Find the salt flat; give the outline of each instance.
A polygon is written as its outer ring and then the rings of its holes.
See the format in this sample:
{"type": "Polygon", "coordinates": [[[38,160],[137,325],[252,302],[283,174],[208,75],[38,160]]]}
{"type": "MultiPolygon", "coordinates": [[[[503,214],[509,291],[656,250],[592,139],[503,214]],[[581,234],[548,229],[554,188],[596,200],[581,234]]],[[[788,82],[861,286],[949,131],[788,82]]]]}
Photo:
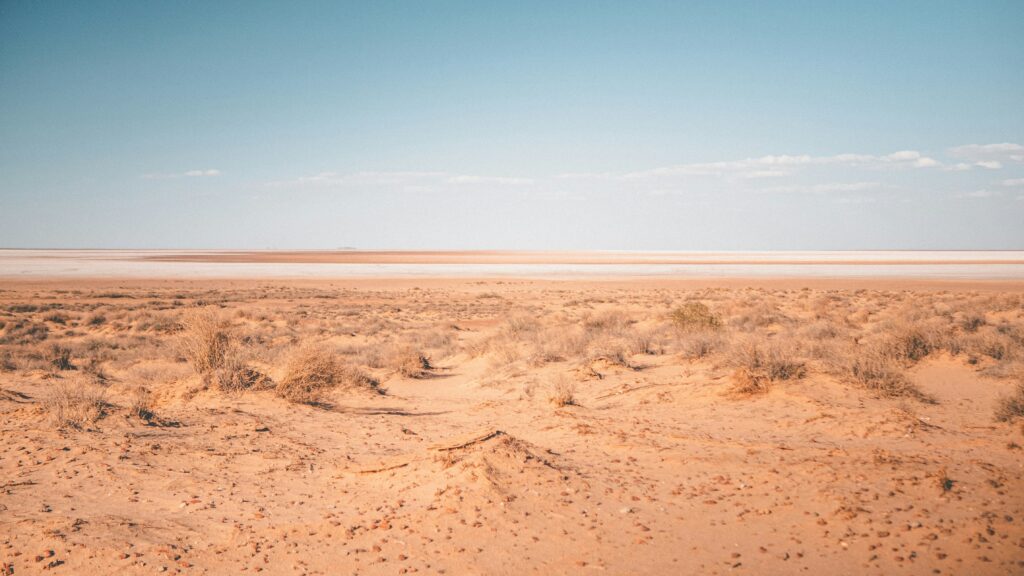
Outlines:
{"type": "Polygon", "coordinates": [[[466,277],[595,278],[653,277],[672,278],[913,278],[983,280],[1024,280],[1024,251],[905,251],[781,252],[571,252],[469,251],[448,252],[372,251],[234,251],[106,250],[0,250],[0,278],[90,277],[177,278],[281,278],[466,277]]]}

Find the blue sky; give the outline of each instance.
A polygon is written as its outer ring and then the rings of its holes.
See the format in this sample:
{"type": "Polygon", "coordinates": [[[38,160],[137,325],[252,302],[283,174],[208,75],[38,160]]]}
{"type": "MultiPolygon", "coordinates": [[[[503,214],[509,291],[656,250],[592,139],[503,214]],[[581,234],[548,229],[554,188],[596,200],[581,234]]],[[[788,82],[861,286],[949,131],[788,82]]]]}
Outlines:
{"type": "Polygon", "coordinates": [[[0,1],[0,247],[63,247],[694,249],[1024,248],[1024,2],[376,2],[354,3],[166,2],[34,2],[0,1]]]}

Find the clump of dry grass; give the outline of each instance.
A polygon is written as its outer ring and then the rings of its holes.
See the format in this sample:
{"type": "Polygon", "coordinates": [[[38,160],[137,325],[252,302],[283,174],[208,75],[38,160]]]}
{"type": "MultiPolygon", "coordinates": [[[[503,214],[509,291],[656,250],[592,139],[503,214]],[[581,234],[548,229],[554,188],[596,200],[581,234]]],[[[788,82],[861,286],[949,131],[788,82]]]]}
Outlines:
{"type": "Polygon", "coordinates": [[[393,349],[389,355],[388,364],[397,372],[401,375],[408,378],[424,378],[428,376],[433,368],[428,358],[419,351],[410,346],[404,346],[393,349]]]}
{"type": "Polygon", "coordinates": [[[63,326],[66,325],[69,320],[68,315],[58,312],[53,312],[48,314],[43,317],[43,320],[51,323],[63,326]]]}
{"type": "Polygon", "coordinates": [[[142,385],[133,387],[129,395],[130,400],[129,409],[129,414],[144,421],[149,422],[153,421],[156,417],[154,410],[154,403],[152,395],[148,388],[142,385]]]}
{"type": "Polygon", "coordinates": [[[8,372],[16,370],[18,366],[11,351],[7,349],[0,349],[0,372],[8,372]]]}
{"type": "Polygon", "coordinates": [[[521,359],[524,356],[517,342],[503,339],[494,339],[487,343],[487,350],[490,355],[490,364],[495,367],[504,367],[513,364],[521,359]]]}
{"type": "Polygon", "coordinates": [[[100,326],[106,323],[107,319],[105,315],[97,312],[89,315],[84,321],[85,325],[93,327],[100,326]]]}
{"type": "Polygon", "coordinates": [[[998,421],[1007,422],[1019,418],[1024,418],[1024,377],[1017,384],[1013,393],[1007,396],[1000,398],[997,404],[995,416],[998,421]]]}
{"type": "Polygon", "coordinates": [[[959,325],[965,332],[972,333],[976,331],[987,324],[986,316],[983,312],[975,310],[968,310],[970,311],[965,311],[959,319],[959,325]]]}
{"type": "Polygon", "coordinates": [[[26,319],[19,319],[5,322],[3,327],[0,331],[0,345],[25,345],[43,341],[47,339],[49,335],[49,328],[45,324],[33,322],[26,319]]]}
{"type": "Polygon", "coordinates": [[[767,392],[774,382],[802,378],[806,372],[805,364],[778,345],[762,346],[756,343],[748,342],[735,348],[729,362],[737,367],[733,374],[734,385],[732,391],[739,394],[754,394],[767,392]]]}
{"type": "Polygon", "coordinates": [[[237,392],[254,389],[268,389],[274,386],[273,381],[266,375],[248,365],[244,359],[238,341],[227,320],[214,310],[200,310],[186,315],[182,323],[183,329],[178,341],[180,351],[196,372],[203,375],[206,382],[225,392],[237,392]]]}
{"type": "Polygon", "coordinates": [[[1008,361],[1019,357],[1024,346],[1011,327],[1001,327],[986,327],[977,330],[959,340],[959,344],[962,349],[956,351],[966,351],[972,361],[977,362],[979,355],[999,361],[1008,361]]]}
{"type": "Polygon", "coordinates": [[[584,329],[589,332],[620,333],[624,331],[629,325],[633,323],[630,317],[624,312],[620,310],[605,310],[598,313],[588,315],[583,318],[582,323],[584,329]]]}
{"type": "Polygon", "coordinates": [[[68,347],[55,344],[53,344],[50,349],[51,364],[55,368],[62,371],[73,370],[74,367],[71,361],[71,351],[68,347]]]}
{"type": "Polygon", "coordinates": [[[716,330],[722,325],[721,318],[715,314],[702,302],[693,301],[687,303],[676,309],[671,314],[671,320],[674,326],[680,331],[685,332],[716,330]]]}
{"type": "Polygon", "coordinates": [[[321,403],[324,392],[337,388],[365,389],[379,392],[379,383],[359,370],[342,362],[339,357],[321,346],[307,346],[297,350],[288,361],[285,375],[275,387],[277,395],[292,402],[308,404],[316,404],[321,403]]]}
{"type": "Polygon", "coordinates": [[[920,392],[906,377],[903,371],[903,363],[894,355],[892,350],[880,344],[876,344],[857,351],[855,356],[849,362],[847,369],[850,376],[861,385],[886,397],[920,396],[920,392]]]}
{"type": "Polygon", "coordinates": [[[274,388],[273,380],[268,376],[246,364],[238,355],[231,354],[227,357],[220,366],[208,375],[219,390],[227,392],[239,392],[247,390],[258,390],[274,388]]]}
{"type": "Polygon", "coordinates": [[[663,331],[656,329],[634,329],[631,333],[626,335],[628,351],[632,354],[657,355],[666,353],[666,339],[663,331]]]}
{"type": "Polygon", "coordinates": [[[702,359],[709,356],[718,350],[723,346],[724,340],[717,332],[707,331],[701,331],[688,334],[682,340],[680,344],[681,353],[685,359],[694,360],[702,359]]]}
{"type": "Polygon", "coordinates": [[[105,399],[105,391],[100,387],[76,378],[69,381],[63,381],[56,383],[44,400],[43,405],[59,428],[83,429],[100,419],[104,414],[108,405],[105,399]]]}
{"type": "Polygon", "coordinates": [[[943,345],[946,336],[938,326],[913,322],[902,322],[892,325],[887,331],[885,344],[889,351],[889,355],[898,359],[904,359],[912,363],[920,360],[943,345]]]}
{"type": "Polygon", "coordinates": [[[583,365],[591,365],[598,362],[604,362],[611,365],[625,367],[623,368],[636,369],[630,360],[630,353],[627,344],[617,339],[604,339],[591,345],[590,349],[583,359],[583,365]]]}
{"type": "Polygon", "coordinates": [[[564,375],[560,375],[555,379],[549,400],[553,404],[557,407],[573,406],[577,404],[575,397],[575,384],[569,380],[564,375]]]}
{"type": "Polygon", "coordinates": [[[188,313],[182,321],[183,330],[179,337],[178,343],[180,352],[199,374],[207,373],[223,366],[230,352],[232,345],[229,327],[226,321],[222,320],[218,314],[209,310],[201,310],[188,313]]]}

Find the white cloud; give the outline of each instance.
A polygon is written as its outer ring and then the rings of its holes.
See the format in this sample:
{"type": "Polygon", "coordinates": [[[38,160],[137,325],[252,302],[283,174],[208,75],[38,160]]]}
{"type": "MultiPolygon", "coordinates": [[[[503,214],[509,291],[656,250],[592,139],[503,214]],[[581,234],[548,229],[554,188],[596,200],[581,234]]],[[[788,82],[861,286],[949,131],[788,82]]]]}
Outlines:
{"type": "Polygon", "coordinates": [[[941,166],[944,171],[969,171],[975,168],[980,168],[992,170],[997,170],[1003,168],[1002,162],[995,160],[981,160],[971,163],[959,162],[959,163],[941,166]]]}
{"type": "Polygon", "coordinates": [[[984,145],[974,144],[964,145],[949,149],[948,153],[950,157],[965,159],[979,163],[983,161],[995,161],[1024,163],[1024,146],[1016,143],[997,143],[984,145]]]}
{"type": "Polygon", "coordinates": [[[881,182],[872,182],[825,183],[810,185],[776,186],[758,189],[758,192],[765,193],[802,193],[819,194],[837,192],[854,192],[878,189],[883,187],[881,182]]]}
{"type": "Polygon", "coordinates": [[[1002,184],[1004,186],[1011,187],[1015,187],[1024,186],[1024,178],[1017,178],[1013,179],[1002,180],[1002,184]]]}
{"type": "Polygon", "coordinates": [[[976,166],[987,169],[1002,169],[1002,163],[998,161],[991,160],[989,161],[979,161],[975,163],[976,166]]]}
{"type": "Polygon", "coordinates": [[[876,202],[876,198],[866,197],[840,197],[836,198],[835,202],[842,204],[871,204],[876,202]]]}
{"type": "MultiPolygon", "coordinates": [[[[626,172],[607,171],[562,173],[551,175],[495,175],[437,171],[400,171],[322,172],[287,180],[267,182],[265,187],[289,189],[305,188],[343,191],[460,192],[499,190],[560,194],[637,194],[678,191],[716,193],[723,192],[833,194],[832,198],[887,189],[916,190],[940,190],[949,195],[954,184],[962,188],[990,186],[978,173],[981,169],[993,170],[1004,168],[1011,159],[997,159],[984,155],[1000,154],[1011,157],[1024,147],[1014,144],[959,146],[948,151],[960,160],[939,159],[917,150],[899,150],[884,154],[847,153],[830,155],[793,154],[769,155],[733,160],[682,163],[626,172]],[[951,172],[966,173],[954,178],[951,172]]],[[[989,190],[977,190],[954,197],[982,198],[997,195],[989,190]]]]}
{"type": "Polygon", "coordinates": [[[304,184],[331,186],[354,185],[379,185],[402,184],[427,181],[445,176],[443,172],[394,171],[395,172],[367,171],[344,173],[328,171],[309,176],[303,176],[291,181],[272,182],[271,184],[281,184],[285,185],[304,184]]]}
{"type": "Polygon", "coordinates": [[[221,175],[221,171],[216,169],[206,169],[202,170],[190,170],[180,173],[147,173],[142,175],[142,178],[150,180],[155,180],[172,179],[184,177],[212,177],[221,175]]]}
{"type": "Polygon", "coordinates": [[[324,172],[291,180],[266,182],[266,186],[275,188],[292,187],[345,188],[375,188],[382,187],[395,188],[412,192],[421,192],[434,190],[449,185],[457,185],[465,187],[487,187],[517,185],[530,185],[535,181],[529,178],[496,176],[485,176],[461,174],[454,174],[438,171],[409,171],[379,172],[366,171],[350,173],[324,172]]]}
{"type": "Polygon", "coordinates": [[[939,162],[914,150],[904,150],[881,156],[860,154],[840,154],[828,156],[794,155],[771,155],[743,160],[680,164],[624,174],[622,178],[629,179],[656,178],[686,176],[724,176],[742,178],[778,177],[788,175],[807,167],[842,166],[873,169],[888,168],[927,168],[940,166],[939,162]]]}
{"type": "Polygon", "coordinates": [[[467,175],[459,175],[448,177],[447,182],[455,184],[481,184],[504,185],[527,185],[531,184],[535,181],[529,178],[509,177],[481,176],[467,175]]]}
{"type": "Polygon", "coordinates": [[[555,175],[554,179],[563,180],[613,180],[620,176],[611,172],[577,172],[575,173],[564,173],[555,175]]]}
{"type": "Polygon", "coordinates": [[[963,193],[957,195],[957,197],[962,198],[971,198],[975,199],[990,198],[1003,195],[1002,193],[997,191],[992,191],[985,189],[980,189],[971,192],[963,193]]]}

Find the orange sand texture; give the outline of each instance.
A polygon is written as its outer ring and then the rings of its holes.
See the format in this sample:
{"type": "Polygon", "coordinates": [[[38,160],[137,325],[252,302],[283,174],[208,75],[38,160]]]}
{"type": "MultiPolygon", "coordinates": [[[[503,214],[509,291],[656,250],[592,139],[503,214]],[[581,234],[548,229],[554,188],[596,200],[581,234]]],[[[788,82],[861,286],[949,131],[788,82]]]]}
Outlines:
{"type": "Polygon", "coordinates": [[[1010,282],[661,280],[391,279],[361,280],[48,280],[0,282],[0,559],[5,574],[897,574],[1024,574],[1024,426],[1019,418],[996,419],[1019,385],[1024,354],[1024,285],[1010,282]],[[296,356],[310,346],[377,384],[333,386],[309,402],[290,402],[274,388],[293,377],[296,356]],[[211,320],[238,361],[204,373],[183,350],[197,310],[211,320]],[[97,393],[98,413],[77,423],[66,421],[76,389],[97,393]],[[872,353],[894,371],[891,380],[865,380],[851,367],[872,353]],[[694,327],[673,311],[700,302],[716,320],[694,327]],[[258,373],[260,383],[229,389],[225,377],[258,373]]]}

